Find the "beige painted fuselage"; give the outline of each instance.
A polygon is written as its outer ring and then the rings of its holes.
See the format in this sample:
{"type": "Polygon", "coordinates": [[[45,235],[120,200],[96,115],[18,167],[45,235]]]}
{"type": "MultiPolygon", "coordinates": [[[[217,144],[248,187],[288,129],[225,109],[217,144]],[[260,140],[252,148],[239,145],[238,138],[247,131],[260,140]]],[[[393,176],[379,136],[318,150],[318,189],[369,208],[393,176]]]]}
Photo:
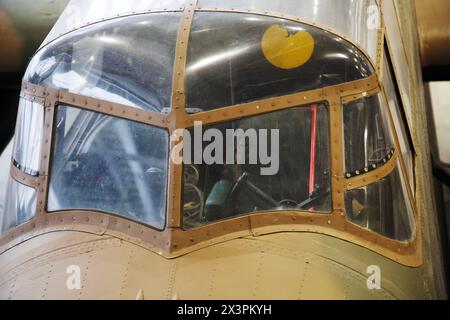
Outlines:
{"type": "Polygon", "coordinates": [[[440,299],[446,297],[436,217],[433,201],[430,194],[431,186],[430,163],[426,133],[425,110],[419,72],[420,67],[417,43],[414,39],[414,25],[410,19],[413,9],[410,4],[397,4],[397,13],[405,19],[400,19],[408,62],[414,71],[410,80],[416,108],[413,114],[413,134],[416,144],[416,199],[420,220],[420,263],[415,266],[408,266],[360,244],[314,230],[272,232],[241,236],[223,237],[169,258],[146,243],[121,232],[108,232],[108,227],[88,228],[79,227],[80,223],[62,222],[56,230],[42,221],[40,230],[17,230],[12,241],[4,246],[0,255],[0,299],[245,299],[440,299]],[[374,266],[380,270],[381,288],[373,287],[374,266]]]}

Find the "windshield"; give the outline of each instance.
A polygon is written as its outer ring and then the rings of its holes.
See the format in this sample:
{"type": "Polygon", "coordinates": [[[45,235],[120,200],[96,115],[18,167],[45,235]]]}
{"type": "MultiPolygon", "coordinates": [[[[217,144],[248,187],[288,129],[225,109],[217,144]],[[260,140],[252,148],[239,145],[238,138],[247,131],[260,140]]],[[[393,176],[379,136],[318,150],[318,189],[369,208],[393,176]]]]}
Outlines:
{"type": "Polygon", "coordinates": [[[136,221],[145,223],[158,229],[163,229],[165,222],[166,196],[168,164],[168,134],[166,130],[135,122],[112,117],[67,106],[59,106],[57,110],[53,161],[52,162],[48,208],[49,212],[80,209],[99,211],[116,214],[136,221]]]}
{"type": "Polygon", "coordinates": [[[203,164],[201,159],[188,159],[192,155],[200,153],[191,151],[198,139],[194,139],[194,143],[186,144],[187,137],[198,137],[200,128],[193,128],[185,138],[185,164],[184,185],[184,228],[188,229],[216,221],[254,212],[289,210],[329,213],[331,209],[330,180],[330,161],[328,119],[328,107],[324,104],[315,104],[262,115],[202,128],[203,141],[212,141],[212,145],[206,142],[202,145],[205,158],[203,164]],[[214,156],[208,160],[209,151],[214,156]]]}

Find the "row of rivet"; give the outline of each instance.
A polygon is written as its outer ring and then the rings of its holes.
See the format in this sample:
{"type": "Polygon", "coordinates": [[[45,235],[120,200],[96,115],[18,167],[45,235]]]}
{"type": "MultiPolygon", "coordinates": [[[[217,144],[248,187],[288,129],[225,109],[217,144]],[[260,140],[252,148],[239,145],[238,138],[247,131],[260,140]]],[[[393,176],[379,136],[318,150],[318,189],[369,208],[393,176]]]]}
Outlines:
{"type": "Polygon", "coordinates": [[[348,179],[365,174],[366,174],[373,171],[386,164],[390,160],[391,160],[395,153],[395,149],[393,147],[390,152],[382,159],[376,163],[374,163],[362,169],[351,171],[353,172],[347,172],[344,176],[348,179]]]}

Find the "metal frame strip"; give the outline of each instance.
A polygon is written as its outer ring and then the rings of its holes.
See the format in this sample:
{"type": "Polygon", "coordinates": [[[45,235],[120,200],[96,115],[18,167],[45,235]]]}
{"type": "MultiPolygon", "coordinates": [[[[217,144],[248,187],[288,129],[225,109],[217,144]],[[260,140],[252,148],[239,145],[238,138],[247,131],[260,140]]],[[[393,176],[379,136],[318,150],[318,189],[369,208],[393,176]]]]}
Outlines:
{"type": "Polygon", "coordinates": [[[31,188],[37,189],[40,178],[38,177],[29,175],[25,173],[12,164],[11,163],[10,170],[10,176],[16,181],[22,184],[31,188]]]}
{"type": "MultiPolygon", "coordinates": [[[[185,112],[185,74],[189,37],[197,1],[195,0],[188,3],[184,9],[179,30],[175,53],[175,59],[173,75],[172,104],[171,112],[169,116],[170,120],[170,150],[174,150],[177,144],[182,142],[182,136],[177,136],[177,131],[185,128],[184,124],[185,112]]],[[[183,168],[182,164],[175,164],[171,155],[169,157],[169,177],[167,205],[168,206],[167,227],[172,228],[180,228],[182,224],[182,218],[181,214],[182,208],[182,188],[183,168]]]]}

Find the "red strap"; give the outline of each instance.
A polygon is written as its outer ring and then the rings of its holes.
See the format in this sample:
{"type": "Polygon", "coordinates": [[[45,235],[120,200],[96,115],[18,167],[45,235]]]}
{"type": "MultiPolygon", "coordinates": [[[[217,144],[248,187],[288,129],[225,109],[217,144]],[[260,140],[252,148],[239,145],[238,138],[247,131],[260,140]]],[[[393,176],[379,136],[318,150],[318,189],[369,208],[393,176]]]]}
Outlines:
{"type": "Polygon", "coordinates": [[[309,193],[311,195],[312,195],[315,189],[315,182],[316,160],[316,147],[317,125],[317,113],[318,105],[314,103],[311,107],[311,143],[310,160],[309,193]]]}

